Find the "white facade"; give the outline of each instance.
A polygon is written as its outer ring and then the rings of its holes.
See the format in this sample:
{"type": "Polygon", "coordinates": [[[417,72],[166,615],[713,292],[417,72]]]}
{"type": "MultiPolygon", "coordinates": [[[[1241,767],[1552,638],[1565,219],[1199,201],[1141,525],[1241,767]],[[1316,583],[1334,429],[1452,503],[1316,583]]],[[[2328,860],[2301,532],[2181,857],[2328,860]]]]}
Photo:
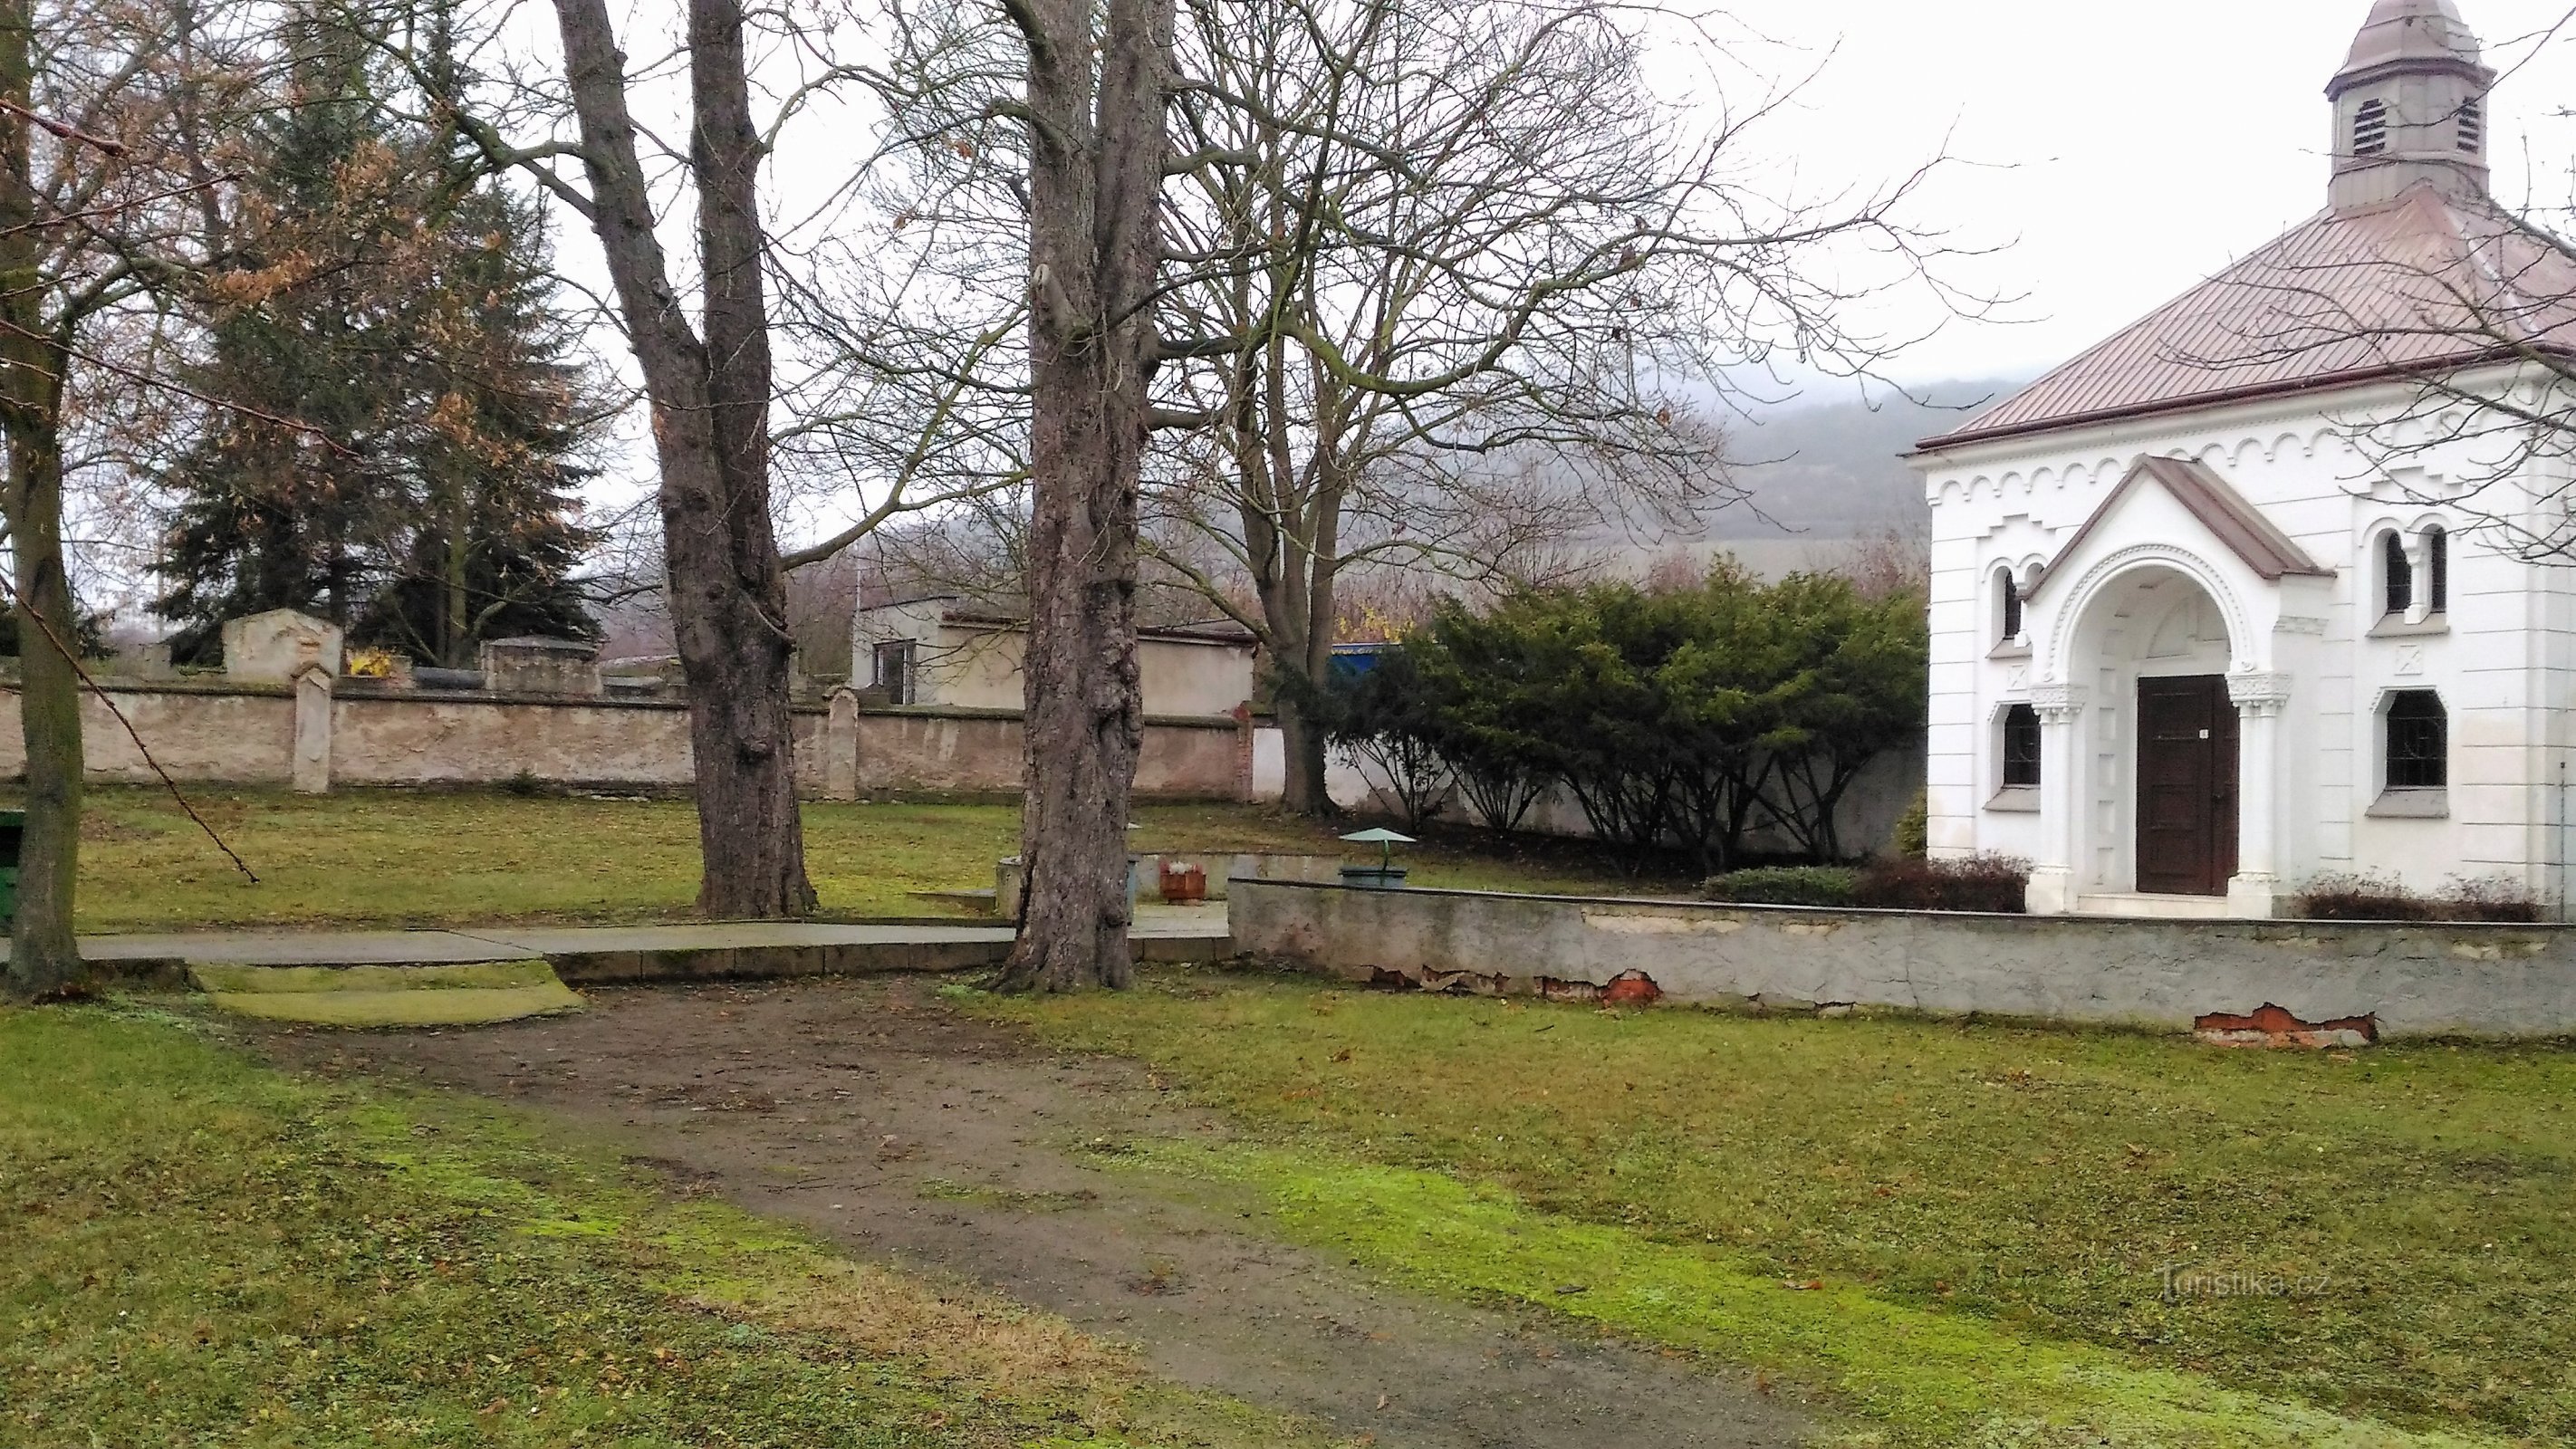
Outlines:
{"type": "MultiPolygon", "coordinates": [[[[2031,910],[2271,916],[2318,874],[2360,872],[2436,891],[2451,877],[2503,876],[2553,902],[2564,895],[2570,704],[2576,704],[2576,570],[2517,558],[2502,521],[2549,536],[2566,532],[2566,479],[2538,475],[2492,412],[2454,430],[2427,420],[2423,386],[2358,367],[2306,376],[2256,343],[2296,329],[2295,300],[2267,300],[2248,273],[2260,254],[1914,456],[1933,507],[1929,841],[1935,855],[2010,854],[2032,861],[2031,910]],[[2242,350],[2180,367],[2171,338],[2230,334],[2242,350]]],[[[2447,0],[2380,0],[2336,86],[2336,190],[2327,212],[2269,249],[2337,288],[2340,311],[2401,311],[2350,257],[2356,234],[2419,242],[2483,198],[2484,168],[2426,152],[2379,161],[2368,131],[2357,158],[2346,130],[2383,93],[2401,122],[2429,73],[2477,96],[2489,78],[2447,0]]],[[[2514,380],[2490,367],[2450,374],[2475,396],[2514,380]]],[[[2440,137],[2474,156],[2449,100],[2440,137]]]]}
{"type": "MultiPolygon", "coordinates": [[[[2239,718],[2235,861],[2224,898],[2229,914],[2272,915],[2283,896],[2320,872],[2359,871],[2436,889],[2450,876],[2508,875],[2551,897],[2561,886],[2560,764],[2568,758],[2567,706],[2576,702],[2576,580],[2569,569],[2520,561],[2432,498],[2488,481],[2477,459],[2425,452],[2414,476],[2384,477],[2346,426],[2302,401],[2217,408],[1925,456],[1934,508],[1929,840],[1936,854],[2009,853],[2034,862],[2033,909],[2191,910],[2191,902],[2137,900],[2139,865],[2138,699],[2141,678],[2219,677],[2239,718]],[[2069,556],[2060,551],[2143,457],[2201,461],[2331,576],[2265,576],[2164,487],[2142,479],[2069,556]],[[2402,691],[2432,690],[2447,716],[2447,759],[2441,787],[2389,787],[2387,713],[2402,691]],[[2040,716],[2041,760],[2036,789],[2004,783],[2005,716],[2018,704],[2040,716]],[[2386,612],[2385,539],[2399,537],[2418,576],[2406,612],[2386,612]],[[2432,610],[2429,551],[2434,530],[2446,530],[2443,609],[2432,610]],[[2029,592],[2018,636],[2002,635],[2005,576],[2029,592]]],[[[2386,387],[2385,406],[2405,408],[2413,393],[2386,387]]],[[[2477,508],[2492,511],[2499,487],[2488,485],[2477,508]]]]}

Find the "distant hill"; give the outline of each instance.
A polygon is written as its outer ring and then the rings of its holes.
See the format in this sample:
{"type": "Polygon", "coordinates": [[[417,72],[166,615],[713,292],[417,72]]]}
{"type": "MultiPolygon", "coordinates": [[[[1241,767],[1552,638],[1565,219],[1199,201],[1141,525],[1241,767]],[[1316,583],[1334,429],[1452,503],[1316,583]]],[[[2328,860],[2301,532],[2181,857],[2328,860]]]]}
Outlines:
{"type": "Polygon", "coordinates": [[[1926,402],[1890,396],[1873,406],[1858,400],[1793,404],[1732,426],[1729,448],[1741,461],[1735,479],[1750,492],[1749,504],[1720,508],[1704,520],[1711,540],[1839,540],[1918,530],[1929,518],[1919,479],[1899,455],[1923,438],[1954,428],[1979,409],[2019,385],[2009,380],[1944,382],[1923,390],[1926,402]]]}

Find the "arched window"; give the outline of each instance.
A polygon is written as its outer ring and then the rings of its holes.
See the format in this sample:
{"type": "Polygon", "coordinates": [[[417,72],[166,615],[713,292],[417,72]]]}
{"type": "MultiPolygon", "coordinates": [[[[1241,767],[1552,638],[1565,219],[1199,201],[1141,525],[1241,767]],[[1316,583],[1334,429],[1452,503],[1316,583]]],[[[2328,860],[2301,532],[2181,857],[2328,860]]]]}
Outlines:
{"type": "Polygon", "coordinates": [[[2376,156],[2387,150],[2388,111],[2384,101],[2373,99],[2362,102],[2354,114],[2352,153],[2356,156],[2376,156]]]}
{"type": "Polygon", "coordinates": [[[1997,573],[1998,598],[1999,640],[2009,644],[2019,638],[2023,629],[2023,601],[2020,589],[2010,570],[2006,569],[1997,573]]]}
{"type": "Polygon", "coordinates": [[[2384,614],[2403,616],[2413,604],[2413,570],[2407,557],[2402,534],[2393,529],[2382,535],[2380,548],[2384,587],[2384,614]]]}
{"type": "Polygon", "coordinates": [[[2000,783],[2004,787],[2034,787],[2041,783],[2041,725],[2034,708],[2028,703],[2015,703],[2005,711],[2001,725],[2000,783]]]}
{"type": "Polygon", "coordinates": [[[2482,102],[2476,97],[2463,102],[2457,122],[2457,149],[2463,153],[2476,154],[2481,151],[2483,142],[2483,125],[2482,102]]]}
{"type": "Polygon", "coordinates": [[[2444,613],[2447,607],[2447,533],[2440,526],[2430,526],[2425,531],[2426,604],[2428,613],[2444,613]]]}
{"type": "Polygon", "coordinates": [[[2447,781],[2447,715],[2437,693],[2431,690],[2402,690],[2391,695],[2384,716],[2385,787],[2389,790],[2446,788],[2447,781]]]}

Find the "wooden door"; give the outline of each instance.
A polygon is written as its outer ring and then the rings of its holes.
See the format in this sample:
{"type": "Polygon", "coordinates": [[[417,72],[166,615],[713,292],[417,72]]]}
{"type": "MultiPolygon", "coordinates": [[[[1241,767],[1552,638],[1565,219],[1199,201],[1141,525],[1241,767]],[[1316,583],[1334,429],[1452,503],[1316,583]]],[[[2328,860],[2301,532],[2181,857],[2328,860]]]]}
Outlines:
{"type": "Polygon", "coordinates": [[[2137,824],[2137,890],[2149,893],[2223,895],[2236,868],[2237,826],[2238,721],[2221,675],[2141,679],[2138,692],[2137,824]]]}

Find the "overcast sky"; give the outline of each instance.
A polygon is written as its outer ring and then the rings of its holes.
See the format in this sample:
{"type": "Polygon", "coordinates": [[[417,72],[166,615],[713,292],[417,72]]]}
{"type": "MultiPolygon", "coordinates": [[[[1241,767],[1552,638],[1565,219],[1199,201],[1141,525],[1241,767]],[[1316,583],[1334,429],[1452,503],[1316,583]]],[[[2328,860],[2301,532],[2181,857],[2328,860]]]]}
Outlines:
{"type": "MultiPolygon", "coordinates": [[[[1830,60],[1774,141],[1793,137],[1806,167],[1882,175],[1941,145],[1982,166],[1950,172],[1927,198],[1926,215],[1967,235],[2013,244],[1981,272],[1991,289],[2024,292],[2019,326],[1961,324],[1909,354],[1898,372],[1909,380],[2031,374],[2084,348],[2312,213],[2324,202],[2329,111],[2322,92],[2370,8],[2367,0],[1823,0],[1733,0],[1728,8],[1788,43],[1830,60]]],[[[2457,0],[2499,71],[2517,66],[2490,103],[2497,192],[2509,202],[2564,206],[2576,125],[2553,114],[2576,103],[2576,46],[2536,41],[2568,12],[2571,0],[2457,0]]]]}
{"type": "MultiPolygon", "coordinates": [[[[2067,358],[2313,213],[2325,199],[2329,108],[2322,92],[2371,6],[2362,0],[1695,0],[1770,41],[1719,26],[1736,73],[1721,82],[1739,107],[1774,78],[1816,72],[1793,109],[1760,125],[1754,153],[1794,168],[1806,194],[1899,176],[1945,148],[1963,163],[1942,170],[1918,199],[1917,220],[1996,252],[1951,265],[1947,277],[1992,295],[2017,294],[2007,321],[1951,322],[1888,369],[1907,384],[2028,377],[2067,358]]],[[[2576,124],[2554,113],[2576,102],[2576,27],[2542,45],[2576,0],[2458,0],[2496,68],[2511,71],[2489,103],[2497,192],[2508,204],[2565,207],[2576,124]]],[[[870,127],[857,116],[809,115],[787,135],[769,178],[776,221],[805,216],[814,187],[842,179],[870,127]]],[[[635,420],[593,499],[617,503],[648,492],[652,465],[635,420]]],[[[855,501],[835,493],[780,499],[790,536],[820,536],[855,515],[855,501]]],[[[672,0],[624,0],[628,50],[653,55],[674,35],[672,0]]],[[[1853,319],[1862,331],[1914,335],[1938,320],[1919,300],[1853,319]]],[[[567,273],[597,284],[596,243],[567,218],[557,248],[567,273]]],[[[685,129],[668,111],[678,80],[669,73],[638,102],[673,137],[685,129]]],[[[551,12],[534,2],[517,6],[531,52],[551,52],[551,12]]],[[[1801,402],[1850,399],[1849,383],[1809,383],[1801,402]]],[[[670,214],[671,242],[684,251],[689,212],[670,214]]]]}

